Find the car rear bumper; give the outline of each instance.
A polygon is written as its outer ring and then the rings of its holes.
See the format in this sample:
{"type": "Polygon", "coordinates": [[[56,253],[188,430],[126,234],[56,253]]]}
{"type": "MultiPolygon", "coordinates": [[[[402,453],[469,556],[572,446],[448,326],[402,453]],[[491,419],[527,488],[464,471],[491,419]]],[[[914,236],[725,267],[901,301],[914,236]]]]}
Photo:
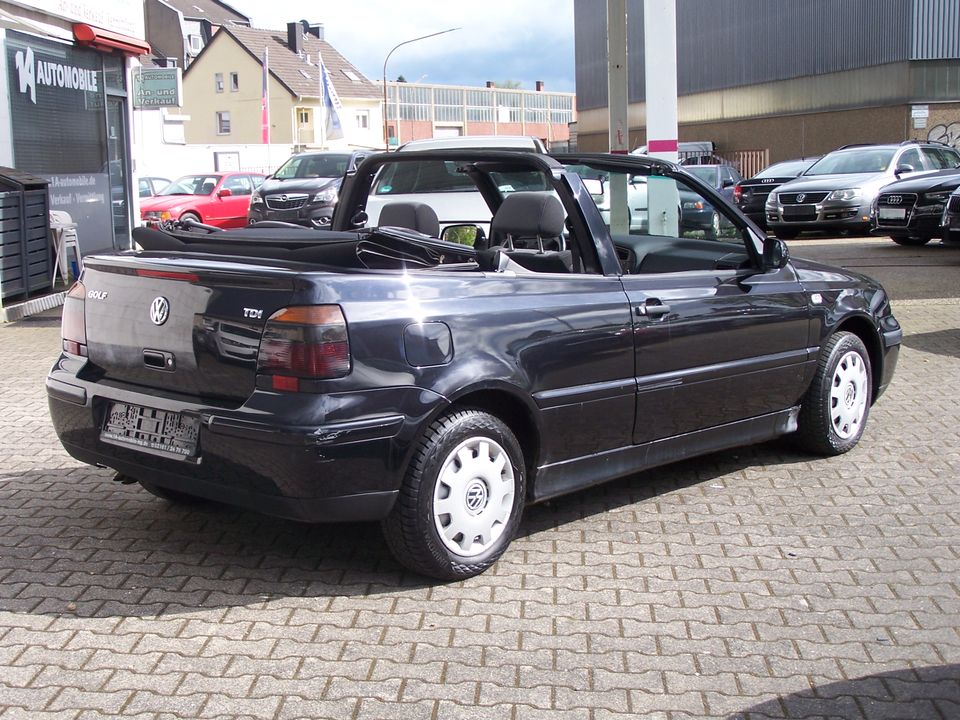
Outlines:
{"type": "MultiPolygon", "coordinates": [[[[365,413],[363,417],[303,425],[293,417],[276,417],[267,423],[263,412],[240,408],[222,408],[175,400],[168,396],[82,380],[56,364],[47,379],[48,404],[53,425],[65,449],[81,462],[112,468],[133,479],[268,514],[309,522],[327,522],[383,519],[389,512],[398,492],[404,455],[417,431],[419,420],[429,412],[422,388],[384,389],[382,399],[393,408],[377,414],[365,413]],[[177,457],[140,447],[104,441],[101,434],[105,416],[115,401],[199,418],[198,450],[193,457],[177,457]],[[409,412],[397,411],[397,406],[408,406],[409,412]]],[[[341,398],[342,403],[356,407],[370,404],[370,398],[362,398],[341,398]]]]}

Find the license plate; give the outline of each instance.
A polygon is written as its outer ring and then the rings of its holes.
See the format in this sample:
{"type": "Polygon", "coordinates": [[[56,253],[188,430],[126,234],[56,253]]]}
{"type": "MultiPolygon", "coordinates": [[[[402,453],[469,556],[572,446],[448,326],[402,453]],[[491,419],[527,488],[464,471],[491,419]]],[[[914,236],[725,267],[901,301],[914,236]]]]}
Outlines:
{"type": "Polygon", "coordinates": [[[817,217],[816,208],[812,205],[797,205],[795,206],[785,206],[783,209],[783,217],[798,220],[815,220],[817,217]]]}
{"type": "Polygon", "coordinates": [[[124,403],[114,402],[109,406],[100,435],[102,441],[110,444],[135,447],[145,451],[177,459],[188,459],[196,457],[199,434],[199,419],[174,412],[155,409],[124,403]]]}
{"type": "Polygon", "coordinates": [[[884,220],[903,220],[906,216],[906,208],[901,208],[879,207],[878,212],[879,219],[884,220]]]}

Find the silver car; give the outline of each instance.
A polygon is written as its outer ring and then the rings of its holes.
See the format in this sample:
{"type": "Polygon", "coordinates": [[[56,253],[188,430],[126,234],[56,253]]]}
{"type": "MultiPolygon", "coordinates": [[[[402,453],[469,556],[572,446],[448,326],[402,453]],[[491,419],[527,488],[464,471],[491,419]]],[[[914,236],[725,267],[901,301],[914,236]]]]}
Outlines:
{"type": "Polygon", "coordinates": [[[846,146],[827,154],[795,179],[782,185],[769,195],[765,208],[767,224],[778,238],[791,239],[806,231],[869,233],[873,203],[882,187],[897,180],[911,177],[943,168],[943,145],[908,141],[900,144],[881,144],[846,146]]]}

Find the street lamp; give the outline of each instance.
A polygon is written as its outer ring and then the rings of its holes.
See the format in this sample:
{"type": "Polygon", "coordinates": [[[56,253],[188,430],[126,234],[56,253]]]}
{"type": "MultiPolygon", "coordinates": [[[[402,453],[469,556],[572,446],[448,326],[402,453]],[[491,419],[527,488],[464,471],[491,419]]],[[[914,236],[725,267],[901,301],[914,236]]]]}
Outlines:
{"type": "MultiPolygon", "coordinates": [[[[392,48],[388,53],[384,61],[383,68],[383,136],[386,150],[389,150],[389,141],[387,119],[388,112],[387,91],[387,62],[395,50],[402,46],[418,41],[455,31],[462,28],[452,28],[418,37],[401,42],[392,48]]],[[[399,88],[398,89],[398,101],[397,105],[398,109],[397,127],[399,128],[400,115],[399,88]]]]}

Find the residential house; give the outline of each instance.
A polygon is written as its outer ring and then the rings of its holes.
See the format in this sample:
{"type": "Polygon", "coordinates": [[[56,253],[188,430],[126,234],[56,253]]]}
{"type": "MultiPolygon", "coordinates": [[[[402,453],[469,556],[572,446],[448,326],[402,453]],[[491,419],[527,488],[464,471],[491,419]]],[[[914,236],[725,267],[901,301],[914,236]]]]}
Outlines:
{"type": "Polygon", "coordinates": [[[221,26],[250,26],[250,18],[220,0],[146,0],[144,5],[147,39],[153,48],[158,64],[186,68],[202,50],[221,26]]]}
{"type": "Polygon", "coordinates": [[[184,73],[184,113],[189,116],[185,129],[187,144],[249,144],[262,142],[261,107],[263,80],[263,59],[267,55],[270,143],[291,144],[298,149],[326,147],[382,147],[381,88],[369,80],[325,39],[322,25],[295,22],[288,24],[286,31],[249,28],[235,25],[224,25],[184,73]],[[325,114],[321,100],[321,62],[325,65],[340,105],[338,113],[343,137],[336,140],[324,131],[325,114]]]}

